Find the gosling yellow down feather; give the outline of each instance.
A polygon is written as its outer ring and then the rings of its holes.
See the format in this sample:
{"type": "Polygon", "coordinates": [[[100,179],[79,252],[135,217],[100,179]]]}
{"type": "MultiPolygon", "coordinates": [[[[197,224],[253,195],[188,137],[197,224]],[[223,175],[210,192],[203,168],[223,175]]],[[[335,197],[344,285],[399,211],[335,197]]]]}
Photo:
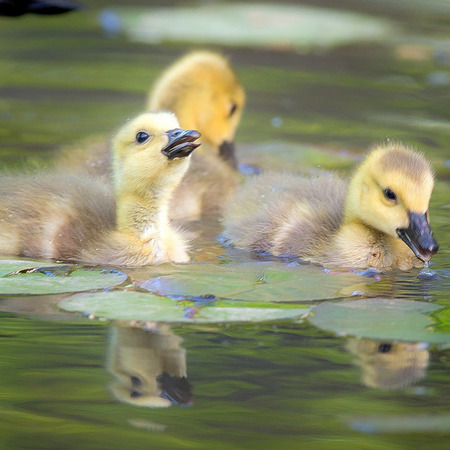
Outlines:
{"type": "Polygon", "coordinates": [[[84,176],[46,174],[10,176],[2,176],[0,182],[0,253],[72,261],[110,265],[137,266],[167,262],[189,262],[187,239],[181,232],[170,225],[168,214],[170,198],[188,168],[190,154],[199,144],[194,141],[200,136],[196,131],[180,129],[177,119],[171,113],[145,113],[126,123],[112,140],[114,189],[100,178],[94,179],[84,176]]]}
{"type": "Polygon", "coordinates": [[[438,247],[429,224],[428,209],[434,182],[432,168],[421,154],[398,143],[389,143],[374,148],[354,173],[349,183],[333,175],[323,175],[310,179],[291,174],[267,173],[253,178],[244,185],[224,213],[224,238],[237,247],[249,250],[268,252],[274,255],[290,254],[329,267],[382,269],[396,267],[405,270],[420,266],[437,252],[438,247]]]}

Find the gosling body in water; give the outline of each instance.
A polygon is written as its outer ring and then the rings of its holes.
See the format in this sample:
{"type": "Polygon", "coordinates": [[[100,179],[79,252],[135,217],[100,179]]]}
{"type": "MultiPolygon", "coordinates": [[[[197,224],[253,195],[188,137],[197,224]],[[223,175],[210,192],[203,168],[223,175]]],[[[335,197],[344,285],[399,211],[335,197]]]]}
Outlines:
{"type": "Polygon", "coordinates": [[[96,179],[84,176],[45,174],[10,176],[2,176],[0,180],[0,253],[106,265],[138,266],[168,262],[189,262],[187,238],[169,223],[168,210],[171,197],[188,168],[190,154],[200,144],[195,142],[201,136],[197,131],[180,129],[177,119],[171,113],[145,113],[126,123],[112,140],[114,188],[100,178],[96,179]]]}
{"type": "Polygon", "coordinates": [[[423,261],[429,261],[438,250],[429,221],[428,208],[434,182],[432,168],[421,154],[397,142],[375,147],[356,170],[349,183],[333,175],[323,175],[313,178],[306,178],[292,174],[266,173],[252,178],[243,186],[224,212],[224,236],[227,241],[240,248],[279,255],[290,254],[328,267],[385,269],[395,267],[406,270],[423,265],[423,261]]]}

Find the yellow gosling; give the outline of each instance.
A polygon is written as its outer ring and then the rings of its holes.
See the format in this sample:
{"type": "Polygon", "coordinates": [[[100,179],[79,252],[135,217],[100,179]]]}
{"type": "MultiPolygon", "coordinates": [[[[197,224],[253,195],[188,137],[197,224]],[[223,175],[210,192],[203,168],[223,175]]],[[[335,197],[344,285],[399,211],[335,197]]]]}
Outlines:
{"type": "Polygon", "coordinates": [[[291,174],[267,173],[253,178],[244,185],[224,213],[224,237],[237,247],[249,250],[268,252],[275,255],[290,254],[328,267],[385,269],[395,267],[406,270],[423,265],[423,261],[429,261],[438,250],[429,221],[428,208],[434,182],[431,166],[421,154],[398,143],[389,143],[374,148],[355,172],[349,183],[333,175],[323,175],[310,179],[291,174]]]}
{"type": "Polygon", "coordinates": [[[240,120],[245,101],[245,93],[238,79],[227,60],[220,54],[207,51],[195,51],[184,56],[168,68],[157,81],[149,94],[148,105],[151,109],[169,110],[176,114],[182,127],[196,129],[201,133],[202,148],[193,155],[190,167],[172,199],[169,213],[171,218],[180,221],[206,219],[215,219],[220,216],[223,206],[234,194],[242,178],[236,169],[237,164],[234,148],[234,135],[240,120]]]}
{"type": "Polygon", "coordinates": [[[206,51],[196,51],[186,55],[177,61],[166,70],[157,81],[149,94],[147,106],[151,109],[169,110],[176,114],[182,127],[195,129],[201,131],[202,153],[208,150],[220,155],[236,167],[236,161],[233,142],[236,129],[240,121],[245,102],[245,92],[237,77],[226,58],[217,53],[206,51]]]}
{"type": "Polygon", "coordinates": [[[0,253],[106,265],[137,266],[167,262],[189,262],[187,238],[170,224],[168,213],[170,198],[188,168],[190,154],[200,144],[195,142],[200,136],[196,131],[180,129],[177,119],[171,113],[145,113],[126,123],[112,140],[114,189],[100,178],[95,179],[85,176],[45,174],[10,176],[3,176],[0,181],[0,253]]]}

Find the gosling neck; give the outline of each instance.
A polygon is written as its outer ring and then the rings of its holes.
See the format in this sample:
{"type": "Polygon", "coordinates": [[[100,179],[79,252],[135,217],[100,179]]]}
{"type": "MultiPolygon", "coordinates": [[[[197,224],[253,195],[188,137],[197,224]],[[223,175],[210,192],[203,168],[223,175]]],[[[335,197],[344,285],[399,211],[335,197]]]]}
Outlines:
{"type": "Polygon", "coordinates": [[[342,225],[351,224],[362,224],[359,214],[361,197],[361,193],[363,189],[364,181],[362,175],[362,171],[358,170],[352,177],[349,182],[345,199],[343,221],[342,225]]]}
{"type": "Polygon", "coordinates": [[[169,203],[171,197],[174,190],[172,186],[167,185],[158,187],[149,187],[148,189],[139,191],[123,189],[125,190],[116,189],[116,200],[117,230],[120,232],[130,233],[140,240],[150,240],[154,235],[163,233],[170,228],[168,213],[169,203]]]}

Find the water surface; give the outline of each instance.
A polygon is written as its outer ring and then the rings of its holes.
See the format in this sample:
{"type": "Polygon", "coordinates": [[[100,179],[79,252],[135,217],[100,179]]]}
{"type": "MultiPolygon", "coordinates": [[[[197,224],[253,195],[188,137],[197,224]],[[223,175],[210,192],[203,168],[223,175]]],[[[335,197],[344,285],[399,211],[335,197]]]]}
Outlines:
{"type": "MultiPolygon", "coordinates": [[[[62,312],[55,307],[61,296],[5,296],[0,299],[0,335],[2,339],[0,365],[0,449],[118,448],[264,448],[361,449],[447,448],[450,425],[449,346],[432,346],[418,342],[397,343],[341,336],[317,329],[306,320],[241,324],[165,325],[135,323],[130,327],[62,312]],[[163,402],[157,385],[164,384],[163,402]],[[116,354],[124,355],[119,363],[111,356],[116,354]]],[[[294,169],[305,173],[322,167],[347,173],[373,142],[396,138],[423,149],[436,168],[437,182],[430,209],[435,235],[441,246],[431,268],[439,275],[432,279],[418,279],[418,272],[385,274],[390,288],[382,291],[384,296],[427,302],[446,307],[429,322],[448,332],[449,286],[449,192],[450,130],[448,21],[445,17],[445,2],[413,3],[407,9],[404,2],[377,2],[378,7],[347,1],[338,5],[392,21],[401,33],[381,42],[368,44],[356,43],[334,48],[311,50],[213,46],[229,55],[247,91],[248,102],[237,137],[240,160],[269,167],[294,169]]],[[[94,135],[107,136],[124,120],[142,110],[147,89],[165,66],[194,46],[185,42],[151,45],[128,41],[123,33],[112,37],[103,31],[96,18],[101,9],[112,5],[98,1],[89,10],[58,17],[24,17],[17,20],[0,18],[0,161],[6,168],[44,167],[57,153],[62,144],[72,144],[94,135]]],[[[194,261],[218,264],[249,261],[249,255],[222,248],[215,238],[219,227],[203,227],[194,261]]],[[[130,275],[143,281],[152,274],[151,267],[130,275]]]]}

